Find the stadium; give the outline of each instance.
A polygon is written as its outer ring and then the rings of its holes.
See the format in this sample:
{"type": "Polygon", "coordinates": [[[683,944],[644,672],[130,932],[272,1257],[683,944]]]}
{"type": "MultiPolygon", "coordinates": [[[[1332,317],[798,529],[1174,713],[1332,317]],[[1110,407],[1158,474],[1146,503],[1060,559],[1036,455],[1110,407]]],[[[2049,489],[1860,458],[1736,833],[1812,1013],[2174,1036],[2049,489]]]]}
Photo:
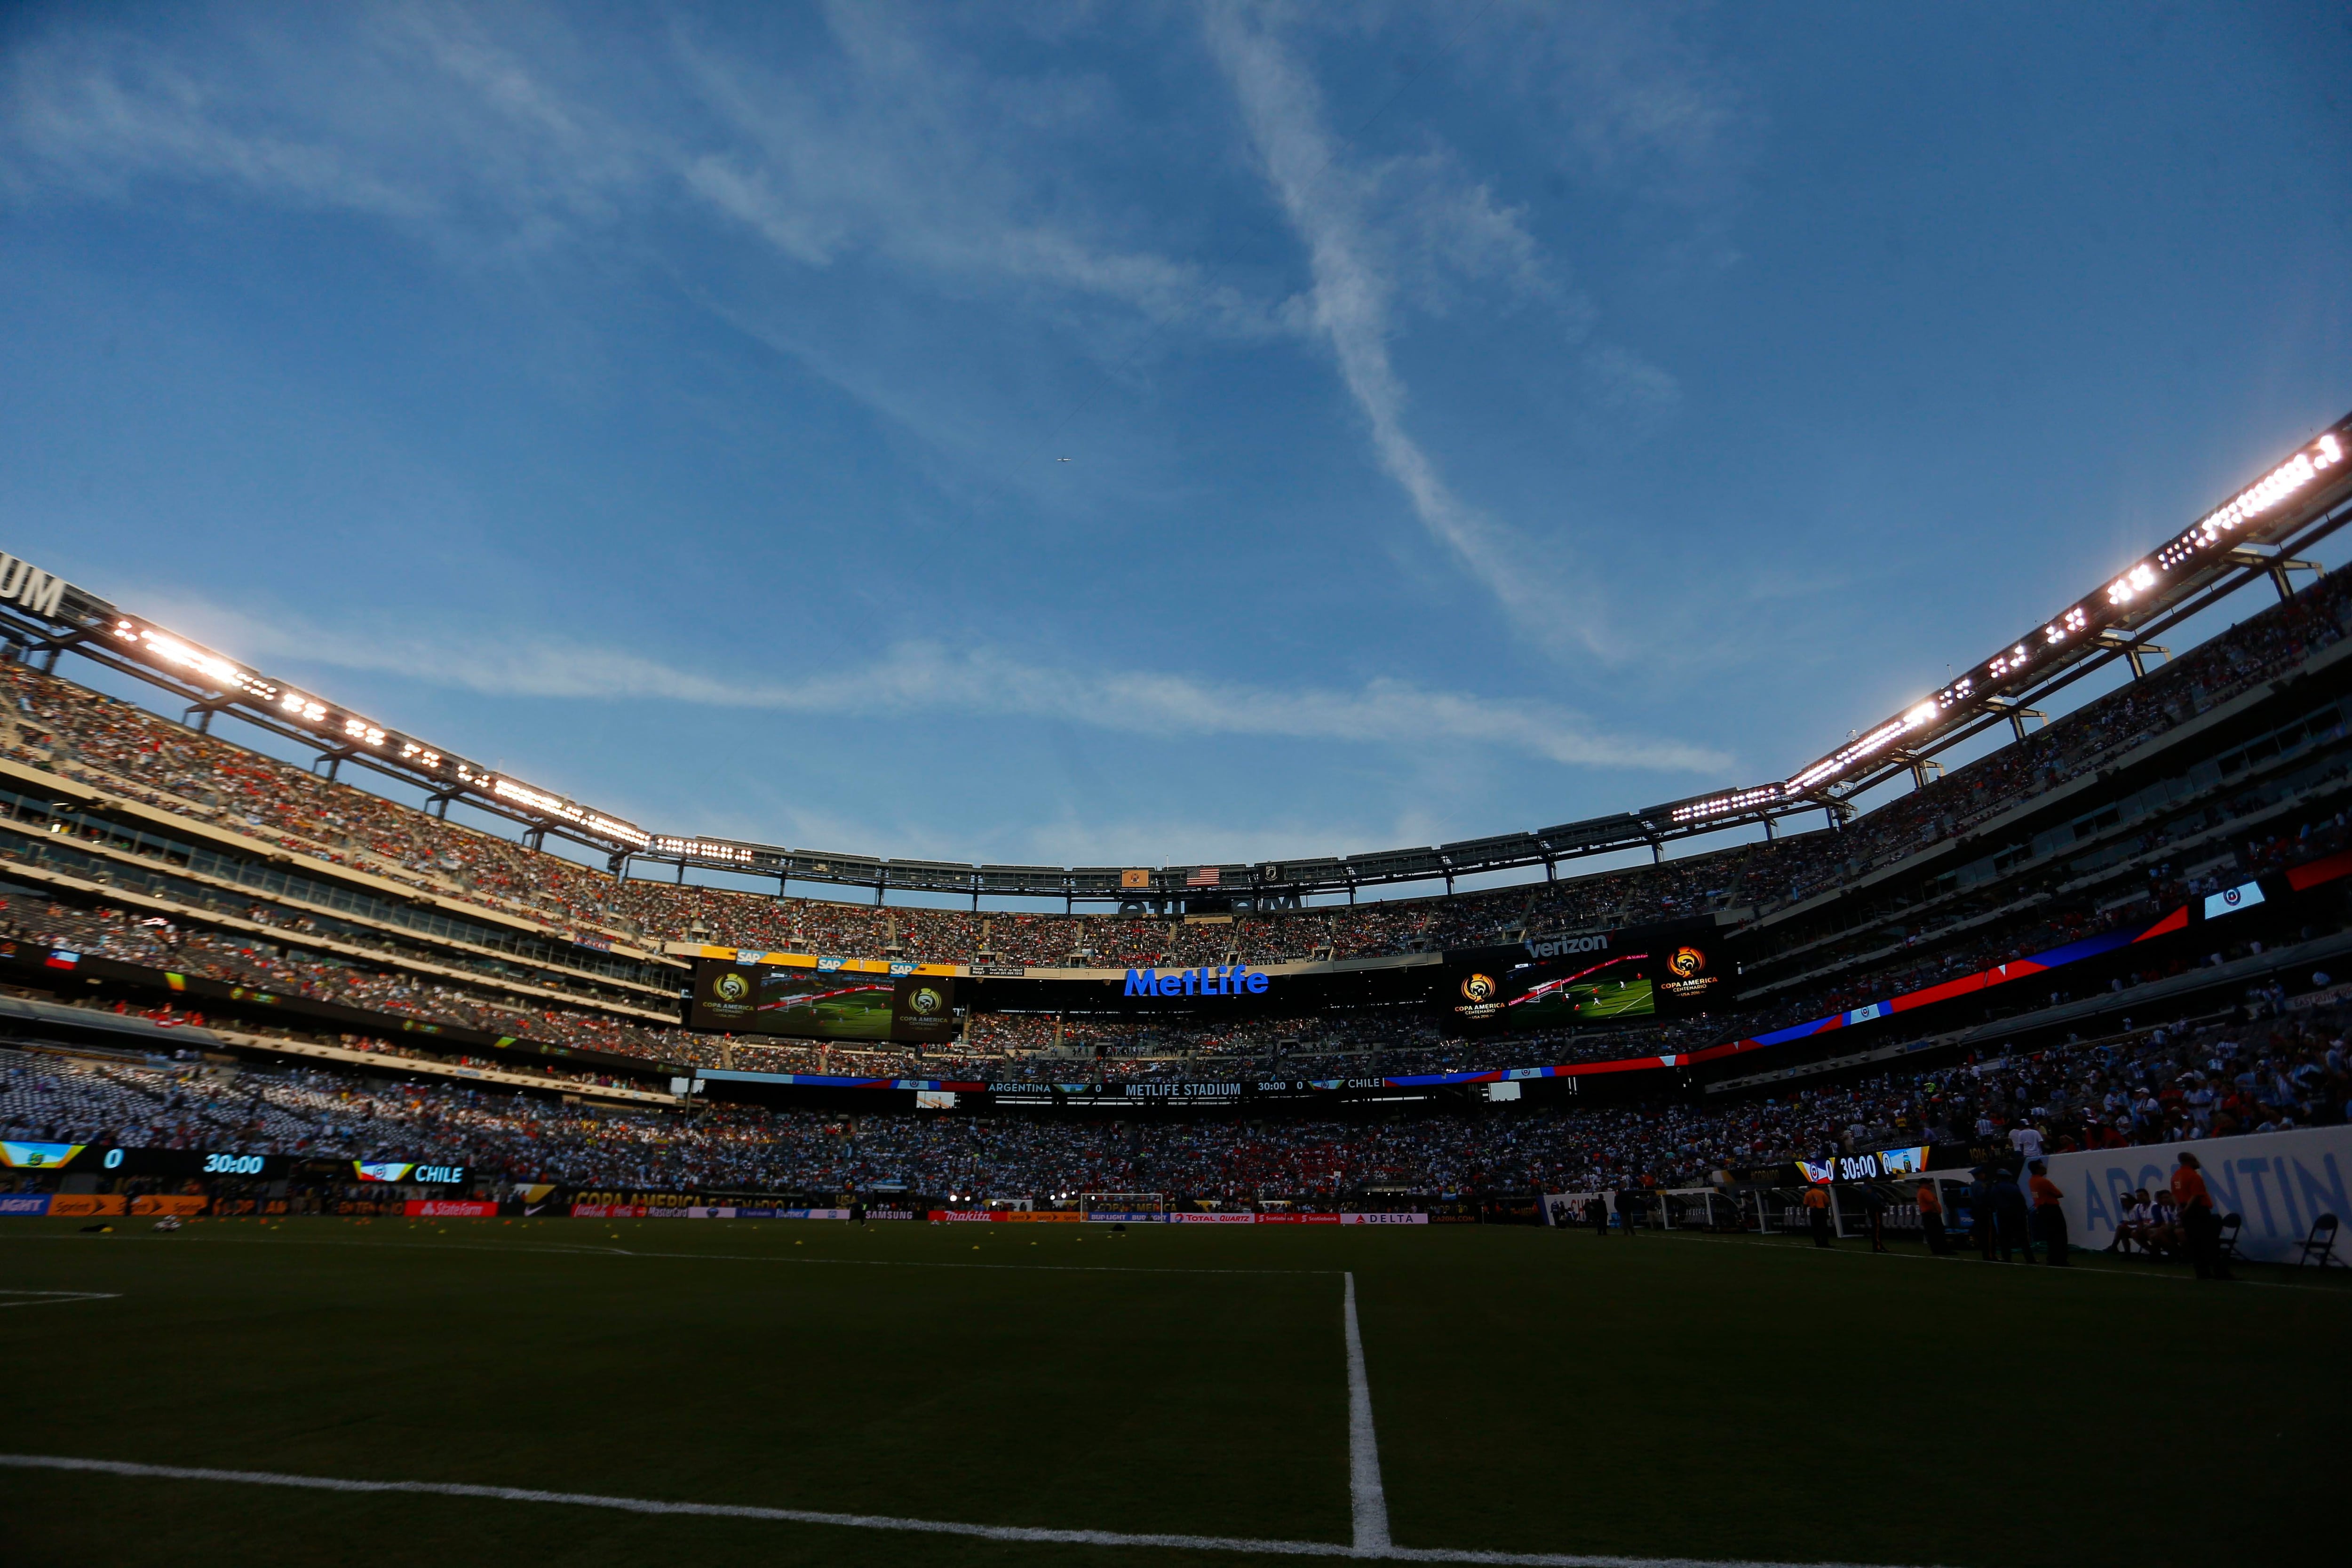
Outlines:
{"type": "MultiPolygon", "coordinates": [[[[239,1305],[255,1287],[313,1307],[387,1291],[436,1343],[465,1314],[525,1312],[556,1354],[593,1354],[547,1321],[533,1292],[620,1293],[614,1310],[722,1375],[734,1351],[692,1326],[765,1266],[835,1266],[786,1334],[921,1347],[950,1321],[950,1359],[1021,1365],[1034,1324],[1093,1345],[1046,1401],[1152,1448],[1139,1498],[1087,1519],[989,1504],[991,1461],[942,1488],[923,1456],[930,1442],[1025,1434],[1028,1381],[964,1388],[951,1410],[868,1364],[793,1373],[822,1406],[912,1425],[876,1465],[904,1505],[803,1510],[1020,1540],[1196,1553],[1328,1551],[1567,1563],[1540,1510],[1465,1519],[1441,1478],[1456,1464],[1515,1487],[1549,1400],[1603,1397],[1529,1373],[1454,1378],[1427,1346],[1540,1337],[1575,1299],[1571,1342],[1623,1352],[1622,1402],[1690,1373],[1635,1345],[1714,1340],[1689,1300],[1727,1289],[1804,1320],[1821,1290],[1895,1292],[1895,1321],[1842,1327],[1864,1363],[1999,1308],[2004,1281],[1822,1277],[1813,1252],[2090,1256],[2111,1294],[2034,1305],[2161,1340],[2199,1334],[2207,1303],[2154,1281],[2233,1271],[2294,1288],[2240,1307],[2247,1329],[2340,1309],[2328,1270],[2342,1186],[2352,964],[2352,575],[2306,569],[2302,554],[2352,518],[2347,418],[2018,641],[1788,779],[1536,831],[1335,860],[1065,869],[921,862],[660,835],[479,764],[227,657],[14,556],[0,570],[10,703],[0,710],[0,889],[6,900],[5,1223],[61,1239],[177,1230],[170,1263],[138,1250],[10,1252],[15,1303],[65,1305],[134,1293],[151,1268],[224,1292],[205,1330],[230,1393],[245,1353],[341,1357],[341,1340],[289,1347],[282,1316],[239,1305]],[[2030,1153],[2060,1176],[2064,1221],[2012,1228],[1997,1194],[2030,1153]],[[1107,1368],[1170,1357],[1216,1363],[1173,1415],[1107,1368]],[[1446,897],[1357,900],[1383,883],[1538,865],[1541,880],[1446,897]],[[2242,590],[2257,605],[2225,632],[2168,656],[2155,637],[2242,590]],[[2168,1198],[2182,1139],[2204,1151],[2210,1234],[2168,1198]],[[1141,1500],[1240,1472],[1258,1502],[1200,1510],[1141,1500]],[[2118,661],[2130,677],[2043,727],[2034,704],[2118,661]],[[304,769],[214,732],[229,717],[316,752],[304,769]],[[143,682],[144,706],[76,683],[70,657],[143,682]],[[1466,1400],[1491,1447],[1433,1463],[1466,1400]],[[1065,914],[982,912],[982,893],[1061,898],[1065,914]],[[1656,1244],[1593,1277],[1592,1237],[1656,1244]],[[700,868],[775,879],[767,894],[688,881],[700,868]],[[1578,861],[1633,844],[1653,863],[1580,874],[1578,861]],[[968,910],[889,903],[897,889],[971,895],[968,910]],[[422,810],[367,788],[380,775],[431,791],[422,810]],[[1937,753],[1988,733],[2000,743],[1947,773],[1937,753]],[[449,821],[453,801],[503,820],[511,837],[449,821]]],[[[1695,1508],[1685,1527],[1604,1521],[1604,1553],[1806,1557],[1805,1539],[1695,1508]]],[[[815,1465],[819,1433],[716,1392],[694,1417],[815,1465]]],[[[1828,1429],[1886,1420],[1864,1383],[1803,1397],[1828,1429]]],[[[155,1520],[205,1531],[207,1502],[160,1493],[155,1520]]],[[[2281,1436],[2329,1406],[2292,1373],[2281,1436]]],[[[662,1463],[635,1467],[648,1498],[696,1490],[662,1463]]],[[[1840,1553],[1907,1562],[1898,1538],[1861,1532],[1840,1553]]],[[[394,1361],[418,1346],[389,1321],[368,1337],[394,1361]]],[[[1695,1408],[1644,1441],[1700,1441],[1695,1408]]],[[[487,1402],[517,1373],[475,1365],[487,1402]]]]}
{"type": "Polygon", "coordinates": [[[80,6],[29,0],[0,21],[0,1565],[790,1564],[964,1568],[1255,1568],[1304,1560],[1581,1568],[2010,1568],[2336,1563],[2352,1330],[2352,258],[2341,9],[1603,5],[1570,0],[670,4],[80,6]]]}

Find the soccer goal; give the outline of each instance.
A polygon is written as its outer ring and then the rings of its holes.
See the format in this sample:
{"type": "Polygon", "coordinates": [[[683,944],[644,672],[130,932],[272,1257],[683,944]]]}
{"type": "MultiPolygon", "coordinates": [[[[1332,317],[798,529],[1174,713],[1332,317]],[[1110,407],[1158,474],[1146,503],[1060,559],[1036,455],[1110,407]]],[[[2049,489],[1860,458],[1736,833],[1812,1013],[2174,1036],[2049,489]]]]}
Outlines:
{"type": "Polygon", "coordinates": [[[1156,1192],[1081,1193],[1081,1211],[1088,1220],[1121,1222],[1159,1221],[1166,1215],[1164,1194],[1156,1192]]]}

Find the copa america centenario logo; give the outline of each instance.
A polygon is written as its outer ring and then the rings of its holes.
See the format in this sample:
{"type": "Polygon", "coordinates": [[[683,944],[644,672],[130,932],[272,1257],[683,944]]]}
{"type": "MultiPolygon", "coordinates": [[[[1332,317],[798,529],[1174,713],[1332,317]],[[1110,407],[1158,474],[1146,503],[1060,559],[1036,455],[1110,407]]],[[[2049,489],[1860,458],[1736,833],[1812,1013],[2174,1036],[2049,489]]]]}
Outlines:
{"type": "Polygon", "coordinates": [[[1669,960],[1669,967],[1677,977],[1685,980],[1693,979],[1705,971],[1706,964],[1704,954],[1694,947],[1683,946],[1676,949],[1669,960]]]}
{"type": "Polygon", "coordinates": [[[1483,973],[1474,973],[1464,979],[1460,986],[1461,994],[1469,1002],[1482,1004],[1490,1000],[1495,994],[1496,984],[1492,977],[1483,973]]]}
{"type": "Polygon", "coordinates": [[[730,972],[719,976],[713,987],[715,998],[721,1003],[740,1003],[747,998],[750,989],[747,980],[740,973],[730,972]]]}
{"type": "Polygon", "coordinates": [[[915,989],[908,996],[907,1005],[909,1011],[919,1015],[927,1016],[937,1013],[944,1002],[938,989],[927,986],[915,989]]]}

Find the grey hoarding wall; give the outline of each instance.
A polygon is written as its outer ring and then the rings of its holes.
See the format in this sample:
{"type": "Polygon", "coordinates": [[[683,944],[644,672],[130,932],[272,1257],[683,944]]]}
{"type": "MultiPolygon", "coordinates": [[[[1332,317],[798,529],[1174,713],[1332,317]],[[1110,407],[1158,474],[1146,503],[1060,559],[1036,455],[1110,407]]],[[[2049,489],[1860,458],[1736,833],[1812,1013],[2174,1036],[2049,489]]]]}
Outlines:
{"type": "Polygon", "coordinates": [[[2277,1262],[2295,1262],[2315,1217],[2326,1213],[2352,1223],[2352,1202],[2347,1202],[2347,1175],[2352,1175],[2352,1126],[2334,1126],[2048,1156],[2049,1175],[2063,1193],[2063,1206],[2074,1244],[2101,1249],[2112,1243],[2121,1194],[2139,1188],[2154,1192],[2167,1185],[2182,1150],[2197,1155],[2217,1213],[2242,1215],[2239,1249],[2251,1259],[2277,1262]]]}

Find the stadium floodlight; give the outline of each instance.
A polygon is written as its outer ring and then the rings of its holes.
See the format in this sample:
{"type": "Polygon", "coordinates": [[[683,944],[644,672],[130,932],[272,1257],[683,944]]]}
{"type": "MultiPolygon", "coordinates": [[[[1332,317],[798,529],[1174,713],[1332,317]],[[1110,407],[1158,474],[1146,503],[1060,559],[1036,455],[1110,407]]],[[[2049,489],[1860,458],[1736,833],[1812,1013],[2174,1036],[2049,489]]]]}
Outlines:
{"type": "Polygon", "coordinates": [[[2044,665],[2057,650],[2081,637],[2122,625],[2167,587],[2183,584],[2226,555],[2234,535],[2264,520],[2343,465],[2352,436],[2352,420],[2332,428],[2100,588],[1937,691],[1933,697],[1801,770],[1786,783],[1791,795],[1833,783],[1904,737],[1942,728],[1983,707],[2003,687],[2014,686],[2044,665]]]}
{"type": "Polygon", "coordinates": [[[649,849],[653,855],[719,862],[734,865],[749,865],[755,859],[755,852],[750,847],[721,841],[657,835],[650,837],[649,849]]]}
{"type": "Polygon", "coordinates": [[[1679,826],[1737,814],[1777,805],[1795,793],[1790,786],[1778,782],[1686,803],[1672,807],[1670,820],[1679,826]]]}
{"type": "Polygon", "coordinates": [[[213,689],[223,698],[253,708],[274,721],[297,724],[331,754],[373,753],[438,784],[453,783],[467,792],[524,808],[606,843],[641,851],[653,842],[651,835],[627,822],[473,764],[369,719],[269,678],[246,665],[137,616],[115,613],[109,625],[112,644],[122,651],[173,676],[213,689]]]}
{"type": "Polygon", "coordinates": [[[146,653],[166,664],[188,669],[224,686],[242,686],[244,671],[232,661],[152,627],[140,626],[126,619],[117,622],[116,636],[142,647],[146,653]]]}

